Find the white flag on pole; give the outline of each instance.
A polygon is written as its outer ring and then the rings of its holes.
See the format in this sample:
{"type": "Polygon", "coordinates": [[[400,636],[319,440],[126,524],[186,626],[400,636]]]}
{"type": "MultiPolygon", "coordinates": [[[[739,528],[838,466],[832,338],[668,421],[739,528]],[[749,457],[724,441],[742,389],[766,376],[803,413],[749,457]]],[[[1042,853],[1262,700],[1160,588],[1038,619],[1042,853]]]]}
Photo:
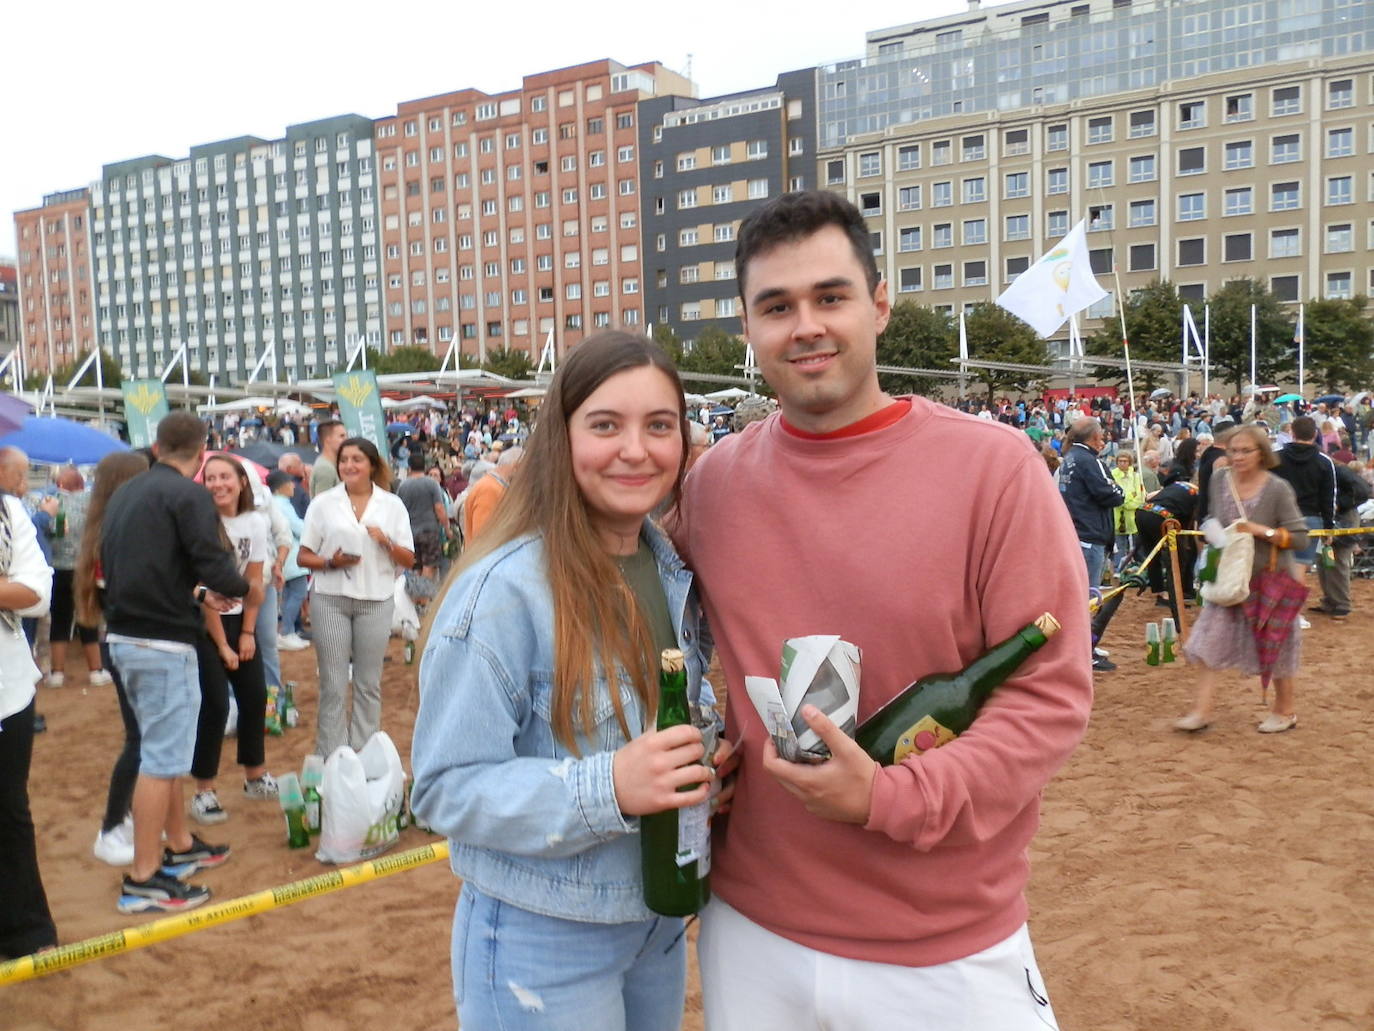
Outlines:
{"type": "Polygon", "coordinates": [[[1093,275],[1085,236],[1085,221],[1080,221],[1063,239],[1016,279],[998,298],[997,303],[1029,324],[1043,337],[1048,337],[1060,328],[1069,317],[1107,296],[1093,275]]]}

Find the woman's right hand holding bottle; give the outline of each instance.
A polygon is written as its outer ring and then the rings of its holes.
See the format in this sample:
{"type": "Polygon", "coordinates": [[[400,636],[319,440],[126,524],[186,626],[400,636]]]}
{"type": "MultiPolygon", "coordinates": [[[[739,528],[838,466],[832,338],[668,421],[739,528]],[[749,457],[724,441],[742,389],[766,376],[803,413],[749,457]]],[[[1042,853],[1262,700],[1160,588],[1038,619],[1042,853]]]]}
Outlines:
{"type": "Polygon", "coordinates": [[[628,816],[638,816],[699,804],[708,798],[713,774],[711,769],[701,764],[704,753],[701,731],[689,725],[679,725],[660,731],[649,731],[614,752],[612,772],[615,795],[621,812],[628,816]],[[678,791],[682,786],[692,786],[691,791],[678,791]]]}

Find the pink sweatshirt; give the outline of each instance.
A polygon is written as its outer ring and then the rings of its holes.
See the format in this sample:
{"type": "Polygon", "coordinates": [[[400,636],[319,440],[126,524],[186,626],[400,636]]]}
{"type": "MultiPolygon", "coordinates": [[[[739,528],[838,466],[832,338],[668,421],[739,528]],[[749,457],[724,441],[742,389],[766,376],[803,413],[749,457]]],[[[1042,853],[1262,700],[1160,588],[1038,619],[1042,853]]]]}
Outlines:
{"type": "Polygon", "coordinates": [[[743,759],[732,813],[716,831],[711,887],[730,904],[772,932],[826,953],[916,967],[968,956],[1010,936],[1027,918],[1028,847],[1038,825],[1040,791],[1080,741],[1090,713],[1092,693],[1085,565],[1070,520],[1043,462],[1022,433],[913,397],[911,413],[890,427],[848,439],[802,440],[785,432],[775,415],[714,446],[692,470],[676,543],[696,574],[728,687],[727,734],[743,738],[743,759]],[[860,721],[913,681],[930,673],[955,671],[1047,610],[1064,628],[991,697],[973,726],[954,742],[876,774],[868,825],[846,825],[810,815],[760,766],[765,733],[742,684],[746,675],[778,677],[783,640],[809,634],[838,634],[862,649],[860,721]]]}

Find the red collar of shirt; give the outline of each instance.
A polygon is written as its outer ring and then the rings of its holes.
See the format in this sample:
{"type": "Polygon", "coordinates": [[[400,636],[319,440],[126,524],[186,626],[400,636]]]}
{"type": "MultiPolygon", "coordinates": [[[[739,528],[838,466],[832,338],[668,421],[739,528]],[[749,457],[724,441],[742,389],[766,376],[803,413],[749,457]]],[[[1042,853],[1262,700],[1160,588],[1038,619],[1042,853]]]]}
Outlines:
{"type": "Polygon", "coordinates": [[[910,411],[912,401],[908,398],[896,398],[887,406],[856,422],[827,433],[814,433],[802,430],[789,423],[785,417],[781,417],[781,426],[789,435],[808,440],[830,440],[854,437],[877,431],[889,427],[899,421],[910,411]]]}

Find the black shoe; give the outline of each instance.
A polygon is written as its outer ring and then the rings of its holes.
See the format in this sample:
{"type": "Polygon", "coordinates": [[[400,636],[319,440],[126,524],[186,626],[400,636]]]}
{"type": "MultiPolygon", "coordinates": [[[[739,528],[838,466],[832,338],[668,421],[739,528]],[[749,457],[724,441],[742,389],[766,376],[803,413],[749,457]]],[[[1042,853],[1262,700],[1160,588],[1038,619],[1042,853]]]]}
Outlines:
{"type": "Polygon", "coordinates": [[[190,864],[197,870],[213,868],[223,864],[230,857],[231,849],[228,844],[211,845],[204,842],[193,834],[191,847],[183,851],[175,851],[166,847],[163,852],[163,867],[180,867],[190,864]]]}
{"type": "Polygon", "coordinates": [[[1155,602],[1156,606],[1166,608],[1172,609],[1172,605],[1168,599],[1158,595],[1155,602]]]}
{"type": "Polygon", "coordinates": [[[1096,657],[1091,665],[1094,672],[1111,672],[1117,670],[1118,666],[1106,658],[1096,657]]]}
{"type": "Polygon", "coordinates": [[[137,881],[126,875],[123,879],[121,896],[116,906],[121,913],[137,913],[151,911],[176,912],[199,906],[210,898],[210,890],[202,886],[185,884],[165,872],[160,871],[143,881],[137,881]]]}
{"type": "Polygon", "coordinates": [[[33,720],[33,734],[45,732],[47,728],[45,716],[36,713],[33,720]]]}

